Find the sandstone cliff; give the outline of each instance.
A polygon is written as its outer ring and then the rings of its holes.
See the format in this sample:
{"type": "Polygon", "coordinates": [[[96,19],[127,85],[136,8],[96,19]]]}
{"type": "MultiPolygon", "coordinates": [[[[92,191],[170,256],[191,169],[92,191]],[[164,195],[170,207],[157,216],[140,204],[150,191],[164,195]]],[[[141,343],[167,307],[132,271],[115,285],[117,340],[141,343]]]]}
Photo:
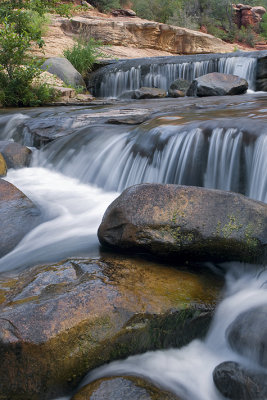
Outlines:
{"type": "Polygon", "coordinates": [[[228,44],[219,39],[204,33],[187,29],[146,20],[140,18],[114,17],[92,12],[87,12],[69,19],[57,17],[53,17],[50,28],[45,39],[46,43],[46,57],[60,55],[64,48],[71,46],[74,38],[82,34],[86,39],[91,37],[101,40],[104,44],[112,46],[107,48],[106,52],[111,55],[121,58],[130,58],[152,56],[161,56],[175,54],[223,53],[233,51],[234,45],[228,44]]]}

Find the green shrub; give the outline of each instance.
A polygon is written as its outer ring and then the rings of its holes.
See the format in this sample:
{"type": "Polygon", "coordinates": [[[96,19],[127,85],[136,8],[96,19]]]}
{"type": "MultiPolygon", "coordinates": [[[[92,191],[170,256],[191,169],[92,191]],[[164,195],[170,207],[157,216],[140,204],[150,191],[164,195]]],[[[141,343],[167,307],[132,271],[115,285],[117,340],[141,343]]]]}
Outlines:
{"type": "Polygon", "coordinates": [[[109,11],[113,9],[120,8],[120,1],[118,0],[91,0],[90,3],[93,6],[97,8],[98,8],[98,10],[102,12],[107,11],[109,11]]]}
{"type": "Polygon", "coordinates": [[[247,44],[251,46],[252,47],[254,47],[255,43],[255,35],[252,29],[250,28],[246,28],[242,26],[240,30],[237,31],[236,38],[239,41],[247,44]]]}
{"type": "Polygon", "coordinates": [[[267,38],[267,13],[263,15],[262,21],[260,25],[260,28],[261,34],[266,40],[267,38]]]}
{"type": "Polygon", "coordinates": [[[79,38],[72,48],[64,50],[63,54],[71,63],[74,67],[79,72],[84,76],[91,70],[93,66],[96,62],[98,57],[104,57],[104,54],[100,51],[101,44],[99,41],[95,41],[92,37],[87,42],[86,40],[79,38]]]}

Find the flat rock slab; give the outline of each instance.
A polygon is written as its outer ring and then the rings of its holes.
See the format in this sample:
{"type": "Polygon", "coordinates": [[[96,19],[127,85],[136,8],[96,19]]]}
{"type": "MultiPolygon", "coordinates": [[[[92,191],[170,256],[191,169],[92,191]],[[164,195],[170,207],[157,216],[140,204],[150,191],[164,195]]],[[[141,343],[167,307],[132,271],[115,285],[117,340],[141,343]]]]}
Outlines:
{"type": "Polygon", "coordinates": [[[0,257],[2,257],[13,249],[27,233],[42,222],[41,212],[30,199],[12,184],[4,180],[0,179],[0,225],[2,229],[0,241],[0,257]]]}
{"type": "Polygon", "coordinates": [[[120,377],[111,377],[99,379],[83,387],[78,393],[73,396],[71,400],[109,400],[113,399],[120,400],[182,400],[177,396],[164,390],[160,389],[146,380],[139,377],[129,376],[122,376],[120,377]]]}
{"type": "Polygon", "coordinates": [[[239,194],[234,193],[195,187],[161,184],[143,184],[133,186],[125,190],[108,208],[105,213],[97,234],[102,245],[118,249],[152,253],[164,257],[170,257],[176,260],[183,259],[226,261],[234,260],[245,261],[257,261],[266,259],[267,229],[267,205],[262,203],[251,200],[239,194]]]}
{"type": "Polygon", "coordinates": [[[200,96],[198,97],[213,96],[237,95],[246,93],[248,86],[248,82],[244,79],[234,75],[213,72],[202,76],[194,80],[188,90],[187,93],[188,96],[200,96]]]}
{"type": "Polygon", "coordinates": [[[30,268],[19,275],[0,280],[0,398],[12,398],[12,400],[30,400],[50,399],[63,394],[69,393],[90,370],[112,360],[119,359],[149,350],[183,346],[195,338],[204,336],[209,326],[222,284],[220,280],[207,272],[198,274],[185,270],[180,270],[142,260],[107,257],[101,260],[83,259],[70,259],[53,265],[30,268]]]}

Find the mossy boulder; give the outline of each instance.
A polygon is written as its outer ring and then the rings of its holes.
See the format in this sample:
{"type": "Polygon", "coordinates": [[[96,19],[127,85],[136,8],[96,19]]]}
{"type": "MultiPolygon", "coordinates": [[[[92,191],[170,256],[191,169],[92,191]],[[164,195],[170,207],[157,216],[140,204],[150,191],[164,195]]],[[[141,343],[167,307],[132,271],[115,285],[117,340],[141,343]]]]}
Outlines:
{"type": "Polygon", "coordinates": [[[6,162],[7,166],[7,168],[14,168],[16,169],[25,167],[29,166],[31,159],[32,151],[28,148],[18,143],[6,141],[0,141],[0,152],[3,156],[6,162]]]}
{"type": "Polygon", "coordinates": [[[149,350],[183,346],[195,338],[204,336],[209,326],[222,284],[217,278],[207,272],[196,273],[137,259],[106,258],[101,260],[83,259],[70,259],[53,265],[33,267],[12,278],[2,278],[0,286],[0,399],[33,400],[48,399],[68,393],[76,386],[88,371],[109,361],[122,358],[149,350]]]}
{"type": "Polygon", "coordinates": [[[113,399],[120,400],[182,400],[177,396],[167,391],[160,389],[148,381],[139,377],[131,376],[121,376],[117,377],[108,377],[99,379],[85,386],[74,395],[71,400],[109,400],[113,399]]]}
{"type": "Polygon", "coordinates": [[[267,232],[267,204],[251,200],[240,194],[202,188],[174,185],[152,184],[143,184],[133,186],[125,190],[108,208],[105,213],[97,234],[102,245],[118,249],[149,253],[178,260],[184,259],[226,261],[238,260],[243,261],[259,262],[266,258],[267,232]]]}
{"type": "Polygon", "coordinates": [[[0,242],[0,257],[6,254],[13,249],[28,232],[42,222],[41,212],[33,202],[23,194],[20,190],[10,183],[0,178],[0,225],[2,228],[0,242]]]}
{"type": "Polygon", "coordinates": [[[6,176],[7,170],[7,166],[4,158],[2,154],[0,152],[0,177],[2,177],[6,176]]]}

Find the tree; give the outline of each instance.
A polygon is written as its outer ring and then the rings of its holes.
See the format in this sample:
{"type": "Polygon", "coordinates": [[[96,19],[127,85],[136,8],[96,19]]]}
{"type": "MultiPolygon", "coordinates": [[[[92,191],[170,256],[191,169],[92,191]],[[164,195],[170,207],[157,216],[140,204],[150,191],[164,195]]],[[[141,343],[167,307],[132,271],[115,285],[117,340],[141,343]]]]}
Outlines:
{"type": "Polygon", "coordinates": [[[5,0],[0,3],[0,23],[1,27],[0,34],[0,103],[7,106],[29,106],[38,105],[45,101],[49,101],[54,95],[53,90],[44,84],[37,85],[33,86],[33,81],[41,74],[40,63],[41,61],[29,56],[29,52],[35,43],[41,48],[44,44],[42,37],[42,28],[45,12],[55,10],[55,4],[53,0],[5,0]]]}

